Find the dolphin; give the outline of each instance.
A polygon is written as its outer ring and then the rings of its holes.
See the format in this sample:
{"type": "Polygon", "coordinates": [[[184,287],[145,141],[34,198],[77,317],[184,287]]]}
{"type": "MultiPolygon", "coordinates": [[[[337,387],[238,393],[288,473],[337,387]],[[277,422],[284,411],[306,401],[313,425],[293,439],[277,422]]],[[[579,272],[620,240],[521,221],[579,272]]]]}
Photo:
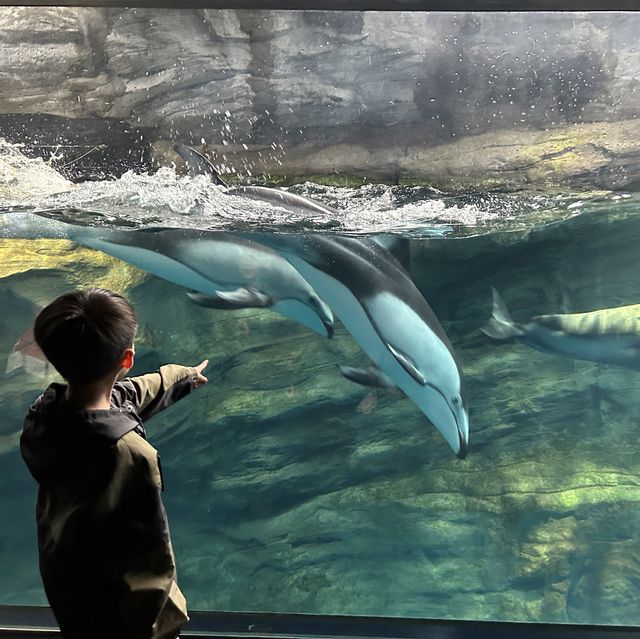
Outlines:
{"type": "Polygon", "coordinates": [[[232,196],[239,196],[260,201],[285,208],[293,213],[302,215],[317,214],[339,216],[340,212],[332,207],[296,194],[268,187],[254,186],[242,186],[230,187],[221,179],[212,163],[202,154],[191,147],[183,144],[176,144],[172,147],[184,160],[187,171],[190,176],[208,175],[215,184],[226,187],[225,194],[232,196]]]}
{"type": "MultiPolygon", "coordinates": [[[[189,175],[195,177],[202,175],[208,175],[214,184],[224,187],[226,195],[243,197],[281,207],[297,215],[321,214],[325,216],[330,215],[339,217],[341,212],[330,206],[303,196],[269,187],[251,186],[245,186],[229,187],[222,179],[209,159],[191,147],[183,144],[174,144],[173,148],[183,159],[189,175]]],[[[381,235],[371,236],[374,241],[394,255],[404,268],[408,270],[410,259],[409,241],[405,238],[395,235],[381,235]]]]}
{"type": "MultiPolygon", "coordinates": [[[[295,235],[253,233],[243,235],[264,243],[280,252],[330,305],[345,327],[377,366],[367,369],[339,366],[340,372],[348,379],[357,383],[402,392],[416,404],[440,432],[459,458],[466,457],[469,434],[468,407],[462,380],[461,366],[442,326],[400,262],[408,262],[408,243],[402,237],[384,236],[365,239],[326,235],[295,235]]],[[[337,210],[299,195],[264,187],[228,187],[226,194],[247,197],[281,206],[296,214],[318,213],[340,215],[337,210]]],[[[173,147],[184,159],[190,175],[209,174],[215,183],[226,186],[208,159],[190,147],[178,144],[173,147]]]]}
{"type": "Polygon", "coordinates": [[[191,296],[194,301],[208,307],[221,308],[266,307],[302,324],[324,336],[331,337],[333,333],[333,314],[329,307],[295,269],[276,252],[262,244],[232,233],[176,228],[140,228],[124,230],[79,225],[65,222],[42,215],[24,212],[14,212],[0,216],[0,237],[25,238],[54,238],[71,240],[83,246],[101,251],[142,269],[147,272],[196,292],[191,296]]]}
{"type": "Polygon", "coordinates": [[[445,332],[430,306],[397,260],[374,239],[319,234],[305,235],[261,234],[259,240],[279,251],[330,305],[345,327],[381,372],[362,371],[342,367],[341,372],[347,377],[361,383],[397,388],[415,403],[441,434],[459,458],[466,457],[469,435],[468,405],[462,378],[461,366],[445,332]]]}
{"type": "Polygon", "coordinates": [[[498,340],[513,339],[542,352],[560,355],[580,360],[598,362],[640,371],[640,304],[600,309],[588,312],[569,314],[558,314],[535,316],[525,323],[517,323],[513,321],[505,304],[497,290],[493,289],[493,309],[491,318],[481,331],[491,338],[498,340]]]}

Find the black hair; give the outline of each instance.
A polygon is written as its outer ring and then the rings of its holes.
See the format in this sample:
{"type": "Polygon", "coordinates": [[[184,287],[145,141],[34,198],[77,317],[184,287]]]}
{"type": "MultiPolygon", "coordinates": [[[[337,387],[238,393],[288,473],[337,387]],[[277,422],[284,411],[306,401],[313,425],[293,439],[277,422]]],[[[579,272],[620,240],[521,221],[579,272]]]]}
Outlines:
{"type": "Polygon", "coordinates": [[[56,370],[70,383],[92,382],[100,379],[115,370],[126,349],[132,346],[137,326],[135,313],[130,303],[119,294],[102,288],[90,288],[63,294],[43,309],[36,319],[34,327],[35,340],[56,370]]]}

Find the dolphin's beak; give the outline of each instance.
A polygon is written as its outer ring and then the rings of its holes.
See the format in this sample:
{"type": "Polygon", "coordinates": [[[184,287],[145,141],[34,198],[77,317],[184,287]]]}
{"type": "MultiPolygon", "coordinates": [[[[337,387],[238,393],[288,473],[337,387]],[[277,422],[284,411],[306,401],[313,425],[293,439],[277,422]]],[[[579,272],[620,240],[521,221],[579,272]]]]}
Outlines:
{"type": "Polygon", "coordinates": [[[277,301],[270,309],[280,313],[286,317],[302,324],[314,331],[325,337],[331,337],[333,334],[333,316],[330,309],[324,304],[324,308],[308,299],[302,300],[294,298],[285,298],[277,301]],[[325,307],[328,313],[323,312],[325,307]]]}
{"type": "Polygon", "coordinates": [[[469,430],[468,415],[465,408],[462,408],[458,411],[453,411],[457,426],[457,431],[459,443],[458,449],[456,452],[456,456],[462,460],[466,457],[468,450],[469,430]]]}
{"type": "MultiPolygon", "coordinates": [[[[440,399],[444,400],[440,402],[440,419],[437,419],[436,415],[430,418],[432,422],[443,436],[457,457],[463,460],[466,456],[468,451],[469,431],[469,420],[465,402],[459,396],[457,401],[450,402],[446,401],[443,394],[438,391],[440,399]]],[[[435,408],[437,402],[432,402],[431,409],[435,408]]]]}
{"type": "Polygon", "coordinates": [[[334,317],[331,308],[319,297],[312,296],[309,301],[311,306],[314,308],[327,332],[327,337],[331,338],[334,333],[334,317]]]}
{"type": "Polygon", "coordinates": [[[466,410],[461,403],[455,404],[447,401],[442,393],[436,391],[437,395],[429,397],[428,410],[422,410],[445,440],[457,457],[464,459],[467,455],[469,439],[469,418],[466,410]]]}
{"type": "Polygon", "coordinates": [[[460,431],[458,431],[459,439],[459,448],[456,455],[459,459],[463,459],[466,457],[468,450],[468,441],[460,431]]]}
{"type": "Polygon", "coordinates": [[[328,338],[332,338],[334,334],[334,326],[333,322],[329,322],[328,320],[323,319],[323,324],[325,327],[327,331],[327,336],[328,338]]]}

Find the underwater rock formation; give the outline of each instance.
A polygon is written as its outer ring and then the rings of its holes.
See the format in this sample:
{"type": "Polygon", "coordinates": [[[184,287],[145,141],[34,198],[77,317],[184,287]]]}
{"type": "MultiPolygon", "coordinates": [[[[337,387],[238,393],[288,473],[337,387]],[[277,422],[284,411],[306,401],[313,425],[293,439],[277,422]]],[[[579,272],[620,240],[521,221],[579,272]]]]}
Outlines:
{"type": "MultiPolygon", "coordinates": [[[[516,316],[614,307],[638,302],[640,295],[635,276],[640,229],[636,204],[612,206],[609,201],[556,223],[460,238],[412,241],[411,274],[440,318],[462,358],[470,396],[471,442],[468,459],[457,460],[415,407],[404,398],[355,386],[340,376],[336,363],[366,365],[366,358],[340,325],[330,341],[265,310],[213,311],[192,305],[181,288],[147,276],[110,258],[58,242],[24,243],[9,240],[0,245],[5,269],[0,285],[0,341],[3,359],[40,306],[64,287],[97,280],[129,295],[138,311],[140,370],[171,360],[192,363],[206,356],[212,361],[207,388],[148,423],[149,434],[162,456],[167,488],[166,495],[182,584],[193,608],[635,624],[640,549],[636,532],[640,524],[637,425],[640,376],[627,370],[537,352],[515,343],[496,344],[479,333],[491,310],[490,287],[501,289],[516,316]],[[43,253],[51,262],[38,268],[43,253]]],[[[0,591],[16,602],[43,602],[28,532],[33,522],[28,496],[33,489],[14,447],[21,414],[42,381],[17,372],[2,380],[3,494],[15,515],[0,554],[0,591]]]]}
{"type": "MultiPolygon", "coordinates": [[[[614,188],[637,188],[640,176],[636,95],[640,57],[636,45],[640,17],[633,14],[534,14],[365,12],[161,10],[3,8],[0,12],[0,39],[4,64],[0,114],[31,116],[39,137],[28,144],[41,147],[61,145],[60,129],[68,129],[66,146],[89,145],[64,150],[67,175],[74,171],[72,160],[109,140],[104,127],[115,129],[114,153],[103,157],[112,173],[120,175],[123,165],[148,166],[149,156],[137,152],[153,143],[158,162],[169,142],[205,143],[221,165],[244,176],[259,173],[290,180],[310,176],[426,182],[453,187],[464,185],[518,187],[529,183],[614,188]],[[55,126],[41,126],[42,113],[66,118],[55,126]]],[[[24,136],[24,122],[0,118],[0,134],[12,141],[24,136]]]]}

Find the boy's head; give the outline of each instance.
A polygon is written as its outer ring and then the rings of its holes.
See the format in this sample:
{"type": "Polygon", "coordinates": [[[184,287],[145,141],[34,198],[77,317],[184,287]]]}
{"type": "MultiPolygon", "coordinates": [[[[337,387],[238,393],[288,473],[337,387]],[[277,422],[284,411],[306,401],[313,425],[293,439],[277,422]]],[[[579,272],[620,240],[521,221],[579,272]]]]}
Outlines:
{"type": "Polygon", "coordinates": [[[105,289],[91,288],[64,294],[56,299],[42,310],[36,319],[34,327],[34,335],[37,343],[53,366],[69,383],[76,384],[96,381],[119,372],[123,368],[130,368],[133,364],[133,354],[132,349],[137,323],[133,308],[121,295],[105,289]]]}

